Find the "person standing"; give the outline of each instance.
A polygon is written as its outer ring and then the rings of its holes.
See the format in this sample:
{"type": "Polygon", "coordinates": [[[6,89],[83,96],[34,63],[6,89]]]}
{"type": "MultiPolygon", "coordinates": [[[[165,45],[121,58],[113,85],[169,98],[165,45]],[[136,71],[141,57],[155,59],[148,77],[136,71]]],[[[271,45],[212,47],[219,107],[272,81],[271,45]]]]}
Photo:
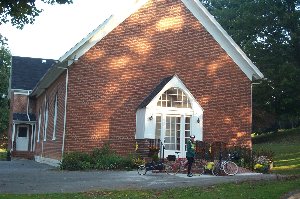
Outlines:
{"type": "Polygon", "coordinates": [[[187,151],[186,156],[188,161],[187,165],[188,163],[188,171],[187,175],[188,177],[192,177],[194,175],[191,172],[192,164],[194,163],[195,151],[196,148],[195,143],[195,136],[193,135],[191,135],[189,141],[187,143],[187,151]]]}

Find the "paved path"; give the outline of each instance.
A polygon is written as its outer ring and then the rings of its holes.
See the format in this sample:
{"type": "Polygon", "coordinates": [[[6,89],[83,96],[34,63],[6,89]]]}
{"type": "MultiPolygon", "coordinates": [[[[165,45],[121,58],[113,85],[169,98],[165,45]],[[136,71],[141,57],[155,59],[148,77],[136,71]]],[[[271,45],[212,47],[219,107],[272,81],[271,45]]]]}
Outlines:
{"type": "Polygon", "coordinates": [[[148,172],[145,176],[138,175],[136,171],[87,171],[83,172],[77,171],[61,171],[55,168],[45,164],[41,164],[30,160],[14,160],[10,161],[0,161],[0,193],[47,193],[70,192],[80,192],[93,190],[106,189],[161,189],[175,187],[194,186],[207,186],[220,183],[229,182],[239,182],[251,180],[263,180],[276,179],[276,175],[248,174],[239,174],[235,176],[226,176],[218,177],[209,175],[195,176],[191,178],[188,177],[184,174],[179,174],[175,176],[171,176],[164,173],[156,173],[148,172]]]}

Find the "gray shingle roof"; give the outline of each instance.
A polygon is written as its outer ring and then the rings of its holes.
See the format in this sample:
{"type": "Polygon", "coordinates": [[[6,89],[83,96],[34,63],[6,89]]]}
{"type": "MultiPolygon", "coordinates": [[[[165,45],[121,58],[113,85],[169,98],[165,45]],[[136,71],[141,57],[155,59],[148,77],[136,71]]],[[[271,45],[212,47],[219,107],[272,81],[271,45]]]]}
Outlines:
{"type": "MultiPolygon", "coordinates": [[[[23,113],[13,113],[13,120],[16,121],[29,121],[28,118],[27,114],[23,113]]],[[[29,114],[30,121],[36,121],[36,119],[35,114],[29,113],[28,116],[29,114]]]]}
{"type": "Polygon", "coordinates": [[[171,76],[170,76],[163,79],[162,80],[156,87],[142,102],[138,107],[138,109],[141,109],[146,107],[153,99],[164,87],[175,75],[171,76]]]}
{"type": "Polygon", "coordinates": [[[12,57],[11,82],[11,89],[18,89],[31,90],[35,87],[37,83],[43,76],[47,71],[55,62],[55,60],[49,59],[36,58],[22,57],[14,56],[12,57]]]}

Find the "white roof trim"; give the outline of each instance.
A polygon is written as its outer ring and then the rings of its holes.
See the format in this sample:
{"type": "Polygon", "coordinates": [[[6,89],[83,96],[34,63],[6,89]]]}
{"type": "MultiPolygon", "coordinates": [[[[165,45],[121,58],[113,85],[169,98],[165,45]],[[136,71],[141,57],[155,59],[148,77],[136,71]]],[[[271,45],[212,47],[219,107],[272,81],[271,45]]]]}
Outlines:
{"type": "Polygon", "coordinates": [[[256,79],[260,79],[264,77],[263,75],[247,56],[233,40],[228,34],[215,19],[200,2],[199,0],[181,0],[193,14],[206,29],[214,38],[228,54],[247,76],[251,80],[256,79]]]}
{"type": "MultiPolygon", "coordinates": [[[[246,75],[250,80],[256,79],[260,79],[264,77],[263,75],[247,56],[233,40],[228,34],[215,19],[200,2],[199,0],[181,0],[185,5],[199,21],[214,38],[227,53],[246,75]]],[[[110,16],[104,23],[99,26],[86,37],[78,43],[61,57],[59,58],[59,62],[62,62],[70,60],[76,60],[88,51],[92,47],[126,19],[144,5],[148,0],[133,0],[129,3],[127,8],[124,8],[124,12],[120,12],[116,14],[110,16]]],[[[68,65],[72,64],[74,62],[69,62],[68,65]]]]}
{"type": "Polygon", "coordinates": [[[23,95],[31,95],[29,94],[33,91],[31,90],[17,89],[12,89],[10,90],[14,92],[14,94],[23,95]]]}
{"type": "MultiPolygon", "coordinates": [[[[102,39],[120,24],[125,20],[132,14],[134,13],[145,4],[148,0],[131,0],[131,1],[124,10],[112,15],[107,19],[87,36],[78,43],[61,57],[59,59],[60,62],[68,61],[68,59],[76,60],[84,54],[92,47],[98,42],[102,39]]],[[[70,65],[71,63],[67,64],[70,65]]]]}

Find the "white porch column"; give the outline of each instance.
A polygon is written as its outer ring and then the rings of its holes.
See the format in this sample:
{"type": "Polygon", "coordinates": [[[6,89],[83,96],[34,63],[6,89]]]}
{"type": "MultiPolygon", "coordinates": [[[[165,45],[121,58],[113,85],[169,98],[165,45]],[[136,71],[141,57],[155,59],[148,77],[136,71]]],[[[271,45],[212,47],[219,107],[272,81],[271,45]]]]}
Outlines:
{"type": "Polygon", "coordinates": [[[31,145],[30,151],[33,151],[33,143],[34,143],[33,139],[34,135],[33,137],[34,132],[33,129],[33,124],[31,124],[31,131],[32,129],[31,134],[31,139],[30,137],[31,141],[30,147],[31,145]]]}
{"type": "Polygon", "coordinates": [[[36,124],[33,124],[34,128],[33,135],[33,142],[32,146],[33,146],[32,150],[35,151],[36,139],[36,133],[37,129],[36,128],[36,124]]]}

